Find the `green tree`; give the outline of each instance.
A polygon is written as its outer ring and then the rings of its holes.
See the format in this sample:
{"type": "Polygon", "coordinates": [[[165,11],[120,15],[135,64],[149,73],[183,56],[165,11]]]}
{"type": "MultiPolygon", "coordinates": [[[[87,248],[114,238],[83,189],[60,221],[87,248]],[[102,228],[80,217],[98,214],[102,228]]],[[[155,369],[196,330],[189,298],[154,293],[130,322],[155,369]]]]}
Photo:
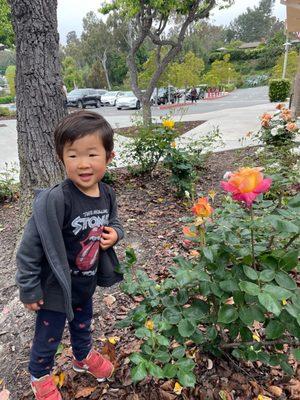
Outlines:
{"type": "Polygon", "coordinates": [[[94,64],[93,64],[91,68],[87,65],[85,67],[83,71],[83,78],[85,87],[100,88],[107,88],[107,84],[104,71],[100,61],[96,60],[94,64]]]}
{"type": "MultiPolygon", "coordinates": [[[[139,73],[138,78],[139,87],[140,87],[145,90],[149,85],[151,81],[151,79],[156,69],[157,62],[156,55],[156,51],[151,51],[149,57],[142,66],[142,71],[139,73]]],[[[168,85],[170,81],[169,76],[170,78],[170,64],[163,72],[157,82],[157,86],[155,87],[163,87],[168,85]]]]}
{"type": "Polygon", "coordinates": [[[219,87],[227,84],[234,83],[234,84],[239,80],[240,76],[236,71],[232,63],[229,63],[230,57],[227,53],[221,61],[217,60],[212,63],[211,68],[207,73],[204,78],[205,83],[211,86],[215,87],[219,86],[219,87]]]}
{"type": "Polygon", "coordinates": [[[278,28],[282,25],[278,25],[278,20],[272,16],[272,11],[274,4],[275,0],[261,0],[258,6],[254,6],[253,8],[248,7],[245,13],[238,16],[230,25],[230,31],[234,31],[234,37],[243,41],[248,42],[265,39],[269,37],[272,30],[275,24],[278,28]]]}
{"type": "Polygon", "coordinates": [[[14,33],[11,21],[11,10],[7,0],[0,0],[0,43],[1,43],[9,47],[12,47],[14,43],[14,33]]]}
{"type": "MultiPolygon", "coordinates": [[[[168,66],[182,50],[183,42],[186,36],[188,28],[195,22],[208,17],[210,12],[216,5],[216,0],[183,0],[179,2],[176,0],[168,0],[164,1],[158,0],[132,2],[132,0],[120,0],[112,3],[107,3],[102,8],[102,13],[109,13],[117,10],[128,23],[129,50],[127,58],[127,63],[131,80],[132,89],[142,104],[143,116],[144,124],[151,124],[151,116],[150,99],[154,89],[157,85],[160,78],[168,66]],[[156,51],[156,67],[146,91],[142,91],[138,80],[138,71],[136,57],[139,50],[148,40],[156,51]],[[177,34],[172,36],[168,35],[168,31],[171,25],[177,17],[181,17],[178,26],[177,34]],[[162,52],[162,48],[166,49],[165,53],[162,52]]],[[[222,0],[222,5],[231,4],[233,0],[222,0]]]]}
{"type": "MultiPolygon", "coordinates": [[[[300,63],[298,52],[296,51],[290,51],[288,55],[286,74],[285,76],[286,78],[291,80],[292,81],[294,80],[299,67],[299,61],[300,63]]],[[[284,54],[282,54],[277,60],[276,64],[272,70],[272,78],[276,79],[280,79],[282,77],[284,61],[284,54]]]]}
{"type": "Polygon", "coordinates": [[[178,62],[171,64],[170,69],[170,83],[177,87],[182,87],[186,88],[191,86],[195,86],[200,83],[201,76],[203,73],[205,67],[203,59],[197,57],[193,52],[189,51],[185,56],[183,62],[178,62]]]}
{"type": "Polygon", "coordinates": [[[16,67],[13,65],[11,65],[6,68],[5,76],[9,86],[11,96],[15,96],[16,91],[15,90],[15,83],[16,71],[16,67]]]}
{"type": "Polygon", "coordinates": [[[75,87],[82,87],[83,85],[83,78],[82,73],[78,68],[74,59],[73,58],[68,56],[63,60],[62,65],[62,72],[63,80],[68,90],[68,91],[73,89],[75,87]]]}

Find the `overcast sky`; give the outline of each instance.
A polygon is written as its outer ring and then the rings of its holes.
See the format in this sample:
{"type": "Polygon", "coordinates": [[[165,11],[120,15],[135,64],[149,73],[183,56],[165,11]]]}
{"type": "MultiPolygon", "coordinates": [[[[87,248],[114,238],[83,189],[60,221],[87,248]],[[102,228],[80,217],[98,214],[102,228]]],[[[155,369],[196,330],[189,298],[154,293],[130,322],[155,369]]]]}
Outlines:
{"type": "MultiPolygon", "coordinates": [[[[100,8],[101,0],[58,0],[58,29],[60,36],[60,40],[62,44],[65,44],[66,38],[66,34],[71,31],[75,31],[80,36],[82,29],[82,18],[90,11],[96,11],[100,8]]],[[[235,4],[228,9],[222,10],[215,10],[211,15],[210,20],[218,25],[228,25],[232,20],[245,11],[247,7],[252,7],[259,4],[259,0],[235,0],[235,4]]],[[[280,0],[276,0],[274,10],[274,14],[281,20],[285,19],[285,9],[286,7],[280,4],[280,0]]]]}

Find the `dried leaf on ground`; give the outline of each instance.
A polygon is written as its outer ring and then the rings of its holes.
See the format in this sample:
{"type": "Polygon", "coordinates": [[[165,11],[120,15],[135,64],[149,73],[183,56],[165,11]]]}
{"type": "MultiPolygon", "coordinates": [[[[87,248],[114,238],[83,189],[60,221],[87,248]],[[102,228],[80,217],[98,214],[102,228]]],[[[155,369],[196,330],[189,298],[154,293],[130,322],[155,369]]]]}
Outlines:
{"type": "Polygon", "coordinates": [[[77,399],[81,397],[83,397],[85,398],[89,396],[98,388],[96,387],[87,387],[79,389],[75,395],[75,399],[77,399]]]}

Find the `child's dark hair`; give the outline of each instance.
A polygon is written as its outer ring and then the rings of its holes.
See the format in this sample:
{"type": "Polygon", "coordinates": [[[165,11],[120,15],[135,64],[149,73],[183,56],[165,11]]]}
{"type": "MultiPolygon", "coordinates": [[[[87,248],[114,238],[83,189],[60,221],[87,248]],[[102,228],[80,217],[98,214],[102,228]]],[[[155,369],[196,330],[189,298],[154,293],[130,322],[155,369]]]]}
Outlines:
{"type": "Polygon", "coordinates": [[[114,146],[113,137],[114,133],[109,123],[100,115],[94,112],[83,110],[81,110],[68,115],[62,119],[56,128],[54,134],[56,151],[60,160],[63,160],[63,150],[66,143],[72,143],[76,140],[92,133],[98,133],[106,152],[106,158],[109,159],[114,146]]]}

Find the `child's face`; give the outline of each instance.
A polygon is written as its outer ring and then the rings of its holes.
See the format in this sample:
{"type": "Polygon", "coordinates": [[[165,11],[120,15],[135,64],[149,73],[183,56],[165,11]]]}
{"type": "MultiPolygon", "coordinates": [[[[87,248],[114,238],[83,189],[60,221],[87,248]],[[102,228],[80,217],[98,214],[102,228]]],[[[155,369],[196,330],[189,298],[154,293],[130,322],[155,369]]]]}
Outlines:
{"type": "Polygon", "coordinates": [[[113,154],[108,161],[106,158],[106,152],[101,139],[97,133],[92,133],[74,141],[73,143],[66,143],[63,150],[63,160],[67,175],[80,190],[87,195],[96,197],[99,196],[99,190],[98,183],[103,177],[105,173],[107,164],[111,161],[113,154]]]}

